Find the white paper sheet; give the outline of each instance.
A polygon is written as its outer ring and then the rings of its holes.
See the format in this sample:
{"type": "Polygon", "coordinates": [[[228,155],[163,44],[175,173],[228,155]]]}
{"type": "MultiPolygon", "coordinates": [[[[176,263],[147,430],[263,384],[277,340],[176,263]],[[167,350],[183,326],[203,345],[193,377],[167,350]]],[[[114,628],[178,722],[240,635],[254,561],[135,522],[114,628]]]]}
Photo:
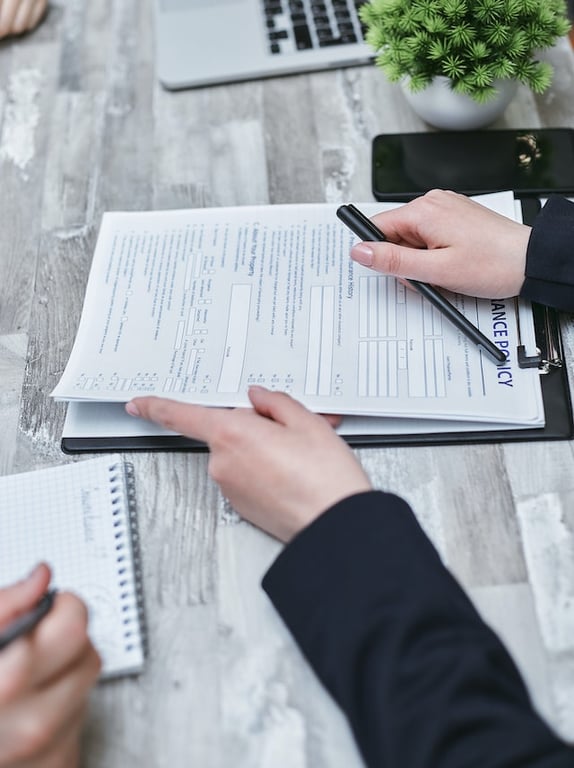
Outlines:
{"type": "MultiPolygon", "coordinates": [[[[60,399],[122,403],[141,394],[155,394],[207,405],[247,406],[247,387],[254,383],[288,392],[314,410],[326,413],[397,416],[539,426],[544,420],[538,371],[520,369],[516,363],[516,325],[514,300],[494,301],[448,295],[457,308],[509,355],[506,363],[497,367],[417,293],[396,281],[350,262],[348,250],[356,239],[336,217],[334,205],[314,204],[105,214],[91,270],[80,326],[68,365],[53,395],[60,399]]],[[[511,192],[481,197],[482,201],[505,215],[515,217],[515,203],[511,192]]],[[[534,346],[534,328],[528,312],[521,325],[523,343],[534,346]]],[[[370,215],[388,206],[373,203],[360,206],[370,215]]]]}

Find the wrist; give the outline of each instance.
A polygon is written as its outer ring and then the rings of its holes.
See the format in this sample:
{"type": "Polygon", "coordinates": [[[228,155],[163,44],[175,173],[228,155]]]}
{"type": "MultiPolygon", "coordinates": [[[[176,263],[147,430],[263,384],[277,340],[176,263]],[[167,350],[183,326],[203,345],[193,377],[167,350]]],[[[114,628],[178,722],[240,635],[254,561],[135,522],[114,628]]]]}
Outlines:
{"type": "Polygon", "coordinates": [[[292,519],[285,529],[285,536],[281,538],[286,544],[301,533],[318,519],[340,503],[357,495],[374,490],[371,484],[366,477],[364,482],[355,484],[352,488],[342,489],[339,492],[330,494],[328,499],[324,499],[322,503],[318,504],[311,509],[303,510],[299,510],[292,519]]]}

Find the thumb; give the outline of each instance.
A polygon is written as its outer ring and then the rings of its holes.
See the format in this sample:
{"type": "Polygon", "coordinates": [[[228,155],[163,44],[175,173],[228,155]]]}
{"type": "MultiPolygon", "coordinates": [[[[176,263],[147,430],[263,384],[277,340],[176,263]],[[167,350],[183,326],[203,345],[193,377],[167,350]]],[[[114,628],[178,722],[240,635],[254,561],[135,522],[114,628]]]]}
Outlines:
{"type": "Polygon", "coordinates": [[[446,256],[441,249],[416,249],[390,242],[364,242],[354,246],[351,251],[351,258],[359,264],[373,269],[384,274],[442,285],[441,274],[444,266],[442,256],[446,256]]]}
{"type": "Polygon", "coordinates": [[[14,619],[34,606],[46,591],[50,581],[51,575],[49,567],[45,564],[38,564],[26,578],[10,586],[0,589],[0,628],[8,624],[14,619]]]}

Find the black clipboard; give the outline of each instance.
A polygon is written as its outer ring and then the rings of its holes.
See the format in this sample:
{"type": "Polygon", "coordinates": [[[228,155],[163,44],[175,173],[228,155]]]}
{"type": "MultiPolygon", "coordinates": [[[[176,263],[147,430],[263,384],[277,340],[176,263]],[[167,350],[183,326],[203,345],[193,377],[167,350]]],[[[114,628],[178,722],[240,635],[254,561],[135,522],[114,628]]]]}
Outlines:
{"type": "MultiPolygon", "coordinates": [[[[416,446],[444,444],[514,442],[540,440],[568,440],[574,436],[574,428],[571,399],[566,368],[563,364],[563,352],[558,313],[541,306],[533,304],[536,333],[540,354],[522,359],[524,365],[539,367],[546,423],[544,427],[537,428],[433,433],[346,435],[342,437],[353,447],[416,446]]],[[[135,451],[207,451],[205,444],[182,436],[162,435],[143,436],[109,437],[61,437],[61,449],[65,454],[135,451]]]]}
{"type": "MultiPolygon", "coordinates": [[[[566,440],[574,437],[574,425],[570,392],[566,368],[563,363],[563,348],[558,311],[536,304],[532,305],[538,351],[536,355],[528,356],[523,348],[518,348],[518,359],[520,367],[535,367],[539,368],[546,423],[544,427],[537,428],[442,432],[438,433],[388,434],[362,434],[344,435],[343,439],[354,447],[374,447],[419,446],[444,444],[518,442],[538,440],[566,440]]],[[[64,435],[61,440],[61,450],[67,454],[136,451],[158,452],[167,451],[182,451],[203,452],[207,450],[206,444],[182,436],[160,435],[113,437],[90,436],[72,437],[64,435]]],[[[524,223],[531,223],[541,207],[538,198],[528,197],[521,200],[524,223]]]]}
{"type": "Polygon", "coordinates": [[[539,367],[546,423],[544,427],[527,429],[483,431],[471,431],[421,435],[419,434],[348,436],[347,441],[355,447],[443,444],[517,442],[540,440],[568,440],[574,436],[573,414],[567,372],[563,362],[563,351],[558,312],[533,303],[533,309],[537,342],[541,353],[531,358],[523,358],[523,365],[539,367]]]}

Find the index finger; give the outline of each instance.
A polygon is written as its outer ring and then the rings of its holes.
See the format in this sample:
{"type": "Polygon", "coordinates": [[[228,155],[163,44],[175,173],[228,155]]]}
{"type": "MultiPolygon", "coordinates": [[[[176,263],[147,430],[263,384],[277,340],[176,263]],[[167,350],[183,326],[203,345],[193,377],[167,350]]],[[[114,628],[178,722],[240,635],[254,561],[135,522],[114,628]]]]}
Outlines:
{"type": "Polygon", "coordinates": [[[420,248],[426,248],[426,242],[423,238],[419,230],[420,218],[419,207],[421,198],[417,198],[416,200],[388,211],[384,211],[374,215],[372,219],[375,224],[384,234],[387,239],[393,243],[407,243],[412,246],[420,248]]]}
{"type": "Polygon", "coordinates": [[[405,243],[418,248],[436,247],[443,245],[444,229],[447,222],[454,220],[458,221],[461,215],[465,215],[469,207],[476,208],[479,204],[465,196],[448,190],[434,189],[425,194],[403,205],[388,211],[384,211],[374,216],[373,220],[382,230],[389,241],[397,243],[405,243]]]}
{"type": "Polygon", "coordinates": [[[151,396],[150,397],[136,398],[126,404],[126,411],[129,415],[146,419],[155,423],[167,429],[204,442],[209,443],[214,430],[224,414],[229,413],[228,409],[214,408],[179,402],[170,399],[151,396]]]}

